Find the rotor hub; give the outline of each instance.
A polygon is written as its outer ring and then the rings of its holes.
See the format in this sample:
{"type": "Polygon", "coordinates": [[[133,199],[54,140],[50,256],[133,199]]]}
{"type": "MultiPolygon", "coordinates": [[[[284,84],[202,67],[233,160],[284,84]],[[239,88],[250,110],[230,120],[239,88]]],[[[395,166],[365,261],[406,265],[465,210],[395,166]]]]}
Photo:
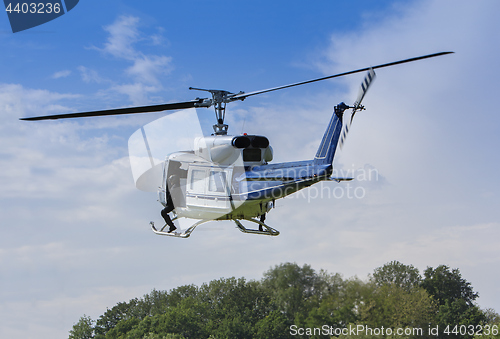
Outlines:
{"type": "Polygon", "coordinates": [[[209,107],[212,105],[214,106],[216,121],[217,123],[212,126],[216,135],[227,135],[228,125],[224,123],[225,117],[226,104],[229,102],[234,101],[233,96],[245,93],[240,91],[239,93],[235,94],[228,91],[222,90],[214,90],[189,87],[190,90],[197,90],[209,92],[212,96],[212,100],[206,100],[208,104],[199,107],[209,107]]]}

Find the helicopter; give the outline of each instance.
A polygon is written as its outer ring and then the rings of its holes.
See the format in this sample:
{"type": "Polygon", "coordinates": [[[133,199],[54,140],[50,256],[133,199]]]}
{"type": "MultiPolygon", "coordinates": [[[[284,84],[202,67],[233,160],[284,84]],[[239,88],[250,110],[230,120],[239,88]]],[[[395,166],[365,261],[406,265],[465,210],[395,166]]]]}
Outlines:
{"type": "Polygon", "coordinates": [[[216,122],[213,126],[213,135],[194,137],[192,149],[171,152],[159,164],[154,164],[144,129],[137,132],[142,137],[152,165],[142,173],[135,182],[139,190],[152,185],[158,193],[158,200],[163,207],[161,214],[166,223],[160,230],[155,227],[154,222],[150,223],[152,231],[159,235],[181,238],[188,238],[197,227],[207,222],[228,220],[234,222],[239,230],[245,233],[272,236],[278,236],[280,232],[265,223],[266,215],[275,205],[275,201],[321,181],[350,181],[354,178],[333,176],[333,161],[338,147],[342,147],[351,126],[355,113],[366,109],[361,103],[376,75],[373,70],[449,54],[454,52],[441,52],[392,62],[272,88],[247,93],[243,92],[234,93],[224,90],[206,89],[189,87],[190,90],[204,91],[211,94],[211,98],[197,98],[190,101],[104,110],[21,118],[28,121],[47,120],[118,115],[166,111],[176,111],[189,109],[214,107],[216,122]],[[300,161],[270,164],[273,159],[273,150],[267,137],[260,135],[228,135],[228,126],[225,122],[226,104],[235,101],[242,101],[252,96],[343,76],[367,71],[361,85],[357,98],[351,107],[343,102],[335,106],[332,116],[313,159],[300,161]],[[181,218],[199,220],[184,230],[178,230],[173,222],[181,218]],[[256,224],[256,228],[248,228],[243,225],[242,220],[256,224]],[[350,118],[344,120],[344,113],[350,109],[350,118]]]}

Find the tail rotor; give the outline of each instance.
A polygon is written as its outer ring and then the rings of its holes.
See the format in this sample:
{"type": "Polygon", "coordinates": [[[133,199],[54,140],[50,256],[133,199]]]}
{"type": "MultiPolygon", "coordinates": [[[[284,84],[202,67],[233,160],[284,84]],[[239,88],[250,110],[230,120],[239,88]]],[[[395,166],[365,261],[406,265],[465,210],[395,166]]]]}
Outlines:
{"type": "Polygon", "coordinates": [[[371,67],[367,73],[360,87],[357,98],[353,106],[354,107],[345,107],[348,108],[352,108],[351,117],[346,122],[343,126],[342,133],[341,131],[340,145],[338,145],[342,148],[346,138],[351,126],[354,116],[358,110],[359,111],[366,109],[361,103],[372,82],[373,82],[376,76],[374,71],[371,67]]]}

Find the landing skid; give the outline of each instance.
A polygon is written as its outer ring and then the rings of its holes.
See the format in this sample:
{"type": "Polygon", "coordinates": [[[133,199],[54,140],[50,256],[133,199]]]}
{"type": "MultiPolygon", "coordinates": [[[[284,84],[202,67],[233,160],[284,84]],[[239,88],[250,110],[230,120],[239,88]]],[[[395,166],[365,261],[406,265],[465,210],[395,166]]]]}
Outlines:
{"type": "MultiPolygon", "coordinates": [[[[243,220],[250,221],[255,223],[259,225],[259,230],[249,229],[245,228],[241,223],[240,220],[235,219],[233,220],[236,224],[239,230],[244,233],[256,234],[272,236],[277,236],[281,233],[273,228],[258,220],[249,218],[247,219],[241,219],[243,220]]],[[[150,222],[151,228],[155,234],[160,235],[181,238],[188,238],[198,225],[214,220],[200,220],[191,226],[183,232],[178,232],[174,231],[170,232],[166,232],[165,229],[168,225],[165,224],[160,230],[157,230],[155,226],[153,221],[150,222]]],[[[177,217],[172,220],[173,222],[177,217]]]]}
{"type": "Polygon", "coordinates": [[[259,225],[259,230],[248,229],[243,226],[239,220],[235,219],[233,220],[236,224],[238,229],[242,232],[245,233],[256,234],[272,236],[277,236],[281,233],[279,231],[265,224],[264,222],[250,218],[249,218],[248,218],[242,220],[245,220],[253,222],[259,225]],[[262,228],[266,230],[261,230],[262,228]]]}
{"type": "MultiPolygon", "coordinates": [[[[165,224],[159,231],[155,228],[154,223],[152,220],[150,223],[151,227],[154,233],[158,235],[162,235],[166,236],[182,238],[188,238],[197,226],[207,222],[212,221],[213,220],[200,220],[194,224],[184,231],[182,232],[178,232],[174,231],[170,232],[165,232],[164,230],[168,225],[165,224]]],[[[176,219],[178,218],[174,218],[172,221],[176,219]]]]}

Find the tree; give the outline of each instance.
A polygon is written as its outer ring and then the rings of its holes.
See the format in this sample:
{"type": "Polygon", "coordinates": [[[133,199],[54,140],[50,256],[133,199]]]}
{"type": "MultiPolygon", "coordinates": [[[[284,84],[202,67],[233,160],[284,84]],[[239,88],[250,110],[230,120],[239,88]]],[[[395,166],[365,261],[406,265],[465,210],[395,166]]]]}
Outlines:
{"type": "Polygon", "coordinates": [[[144,295],[142,299],[136,301],[135,306],[131,307],[129,313],[134,317],[141,319],[145,317],[163,313],[170,303],[169,297],[169,293],[166,291],[159,291],[154,289],[148,294],[144,295]]]}
{"type": "Polygon", "coordinates": [[[295,263],[286,263],[278,265],[264,273],[264,277],[262,280],[263,287],[267,289],[269,294],[272,295],[273,301],[277,306],[286,316],[289,322],[294,323],[303,321],[312,307],[317,306],[325,288],[325,281],[318,276],[312,268],[306,263],[302,268],[295,263]]]}
{"type": "MultiPolygon", "coordinates": [[[[481,311],[474,303],[478,295],[461,275],[458,269],[453,270],[443,265],[436,268],[427,267],[423,280],[415,267],[394,261],[374,270],[372,277],[367,282],[354,278],[343,280],[339,274],[329,274],[322,270],[317,273],[309,265],[299,266],[294,263],[284,263],[268,270],[260,282],[233,278],[214,280],[199,287],[192,285],[180,286],[168,292],[154,290],[140,298],[120,303],[109,309],[95,321],[85,315],[75,324],[70,332],[69,339],[155,339],[210,338],[291,338],[290,326],[295,324],[298,328],[323,329],[326,324],[332,331],[346,329],[350,324],[366,326],[373,329],[387,328],[396,329],[420,329],[424,332],[401,336],[397,338],[429,337],[428,328],[439,324],[439,338],[458,338],[450,327],[447,334],[443,333],[447,325],[469,326],[486,325],[495,326],[498,332],[499,316],[493,310],[481,311]]],[[[387,338],[395,336],[373,333],[356,333],[356,338],[387,338]]],[[[498,335],[492,329],[481,338],[498,339],[498,335]]],[[[315,333],[303,334],[312,338],[324,337],[324,333],[315,333]]],[[[335,335],[343,334],[339,337],[348,338],[353,334],[336,331],[335,335]]],[[[463,334],[460,338],[472,338],[463,334]]]]}
{"type": "Polygon", "coordinates": [[[488,324],[495,324],[500,323],[500,316],[494,309],[490,308],[483,310],[483,313],[485,317],[485,323],[488,324]]]}
{"type": "Polygon", "coordinates": [[[360,306],[367,301],[369,297],[373,292],[373,284],[368,284],[356,278],[351,279],[344,281],[338,275],[334,275],[335,279],[330,280],[329,289],[329,294],[322,299],[318,306],[311,309],[305,321],[305,326],[311,328],[320,327],[326,323],[334,328],[345,328],[349,323],[353,323],[360,319],[358,312],[360,306]]]}
{"type": "Polygon", "coordinates": [[[257,322],[255,328],[255,332],[254,339],[265,339],[269,338],[278,339],[285,339],[290,337],[289,332],[291,324],[287,321],[286,317],[280,312],[276,310],[273,310],[265,317],[257,322]]]}
{"type": "Polygon", "coordinates": [[[360,318],[361,322],[372,327],[381,328],[382,326],[386,328],[419,328],[426,332],[429,325],[433,323],[436,306],[432,299],[424,289],[420,288],[415,288],[409,291],[398,285],[394,284],[387,284],[375,288],[372,295],[359,307],[360,318]]]}
{"type": "Polygon", "coordinates": [[[110,309],[107,309],[105,313],[99,317],[94,328],[95,332],[95,337],[99,339],[104,338],[107,332],[115,327],[121,319],[126,319],[130,317],[129,312],[131,304],[135,304],[136,300],[134,298],[130,303],[122,302],[119,303],[110,309]]]}
{"type": "Polygon", "coordinates": [[[255,324],[261,319],[268,315],[271,309],[270,304],[270,297],[262,287],[260,283],[253,281],[248,282],[243,278],[238,279],[234,278],[214,280],[208,284],[204,284],[200,287],[198,295],[199,300],[205,307],[205,317],[207,320],[206,328],[208,332],[219,338],[231,337],[230,333],[235,333],[232,337],[245,338],[252,338],[255,331],[255,324]]]}
{"type": "MultiPolygon", "coordinates": [[[[185,298],[190,297],[197,298],[199,288],[194,285],[184,285],[173,289],[168,293],[166,293],[166,300],[165,306],[175,306],[185,298]]],[[[157,299],[162,300],[162,297],[158,297],[157,299]]],[[[157,292],[160,293],[164,293],[166,292],[157,292]]],[[[156,314],[158,313],[153,313],[156,314]]]]}
{"type": "Polygon", "coordinates": [[[479,294],[473,291],[471,284],[462,278],[459,269],[450,270],[449,266],[441,265],[434,269],[428,266],[424,273],[424,279],[421,284],[422,287],[427,290],[429,294],[433,296],[440,305],[444,305],[448,299],[449,303],[458,299],[463,299],[469,306],[473,305],[474,300],[478,298],[479,294]]]}
{"type": "Polygon", "coordinates": [[[109,339],[120,339],[125,338],[130,331],[136,326],[137,326],[140,321],[139,319],[135,318],[130,318],[128,319],[123,319],[118,322],[114,327],[107,332],[105,337],[109,339]]]}
{"type": "Polygon", "coordinates": [[[164,313],[146,317],[126,332],[126,338],[142,338],[152,333],[161,337],[171,334],[177,334],[189,338],[205,338],[209,335],[205,331],[204,306],[199,303],[194,297],[187,297],[179,302],[176,306],[172,306],[165,309],[164,313]]]}
{"type": "Polygon", "coordinates": [[[93,324],[94,322],[89,316],[83,315],[75,325],[74,323],[72,330],[70,330],[69,339],[89,339],[94,337],[94,331],[93,324]]]}
{"type": "Polygon", "coordinates": [[[418,269],[411,265],[405,265],[397,261],[392,261],[380,267],[376,268],[372,276],[372,280],[374,281],[377,286],[381,286],[385,284],[393,284],[402,288],[408,291],[419,286],[421,281],[421,276],[418,269]]]}
{"type": "Polygon", "coordinates": [[[475,326],[479,325],[486,320],[484,313],[474,304],[474,300],[479,296],[477,292],[474,292],[471,284],[462,278],[459,269],[454,269],[450,270],[449,266],[441,265],[436,268],[428,267],[424,272],[424,278],[421,285],[436,301],[439,306],[436,316],[436,321],[440,328],[440,338],[472,338],[470,334],[463,335],[450,333],[452,334],[447,335],[442,332],[448,325],[452,328],[456,325],[475,326]]]}

